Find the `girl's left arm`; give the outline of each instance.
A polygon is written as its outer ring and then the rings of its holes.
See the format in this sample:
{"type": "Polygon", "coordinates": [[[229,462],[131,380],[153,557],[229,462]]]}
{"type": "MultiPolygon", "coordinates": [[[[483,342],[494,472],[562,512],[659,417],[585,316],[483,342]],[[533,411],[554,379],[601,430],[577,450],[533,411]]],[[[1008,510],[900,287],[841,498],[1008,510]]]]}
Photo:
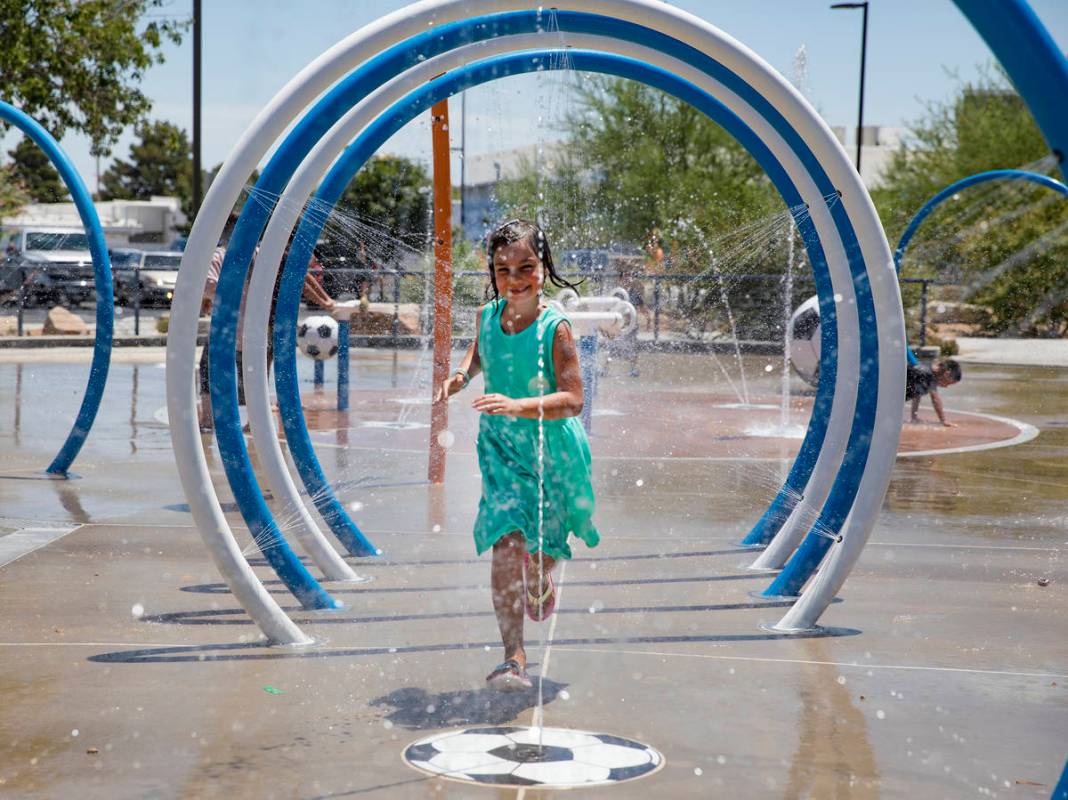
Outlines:
{"type": "Polygon", "coordinates": [[[568,323],[559,323],[556,328],[552,350],[552,358],[556,377],[557,391],[543,397],[509,398],[499,394],[482,395],[474,401],[473,407],[483,413],[537,419],[542,415],[545,420],[563,419],[581,414],[583,407],[583,392],[581,372],[577,350],[568,323]]]}

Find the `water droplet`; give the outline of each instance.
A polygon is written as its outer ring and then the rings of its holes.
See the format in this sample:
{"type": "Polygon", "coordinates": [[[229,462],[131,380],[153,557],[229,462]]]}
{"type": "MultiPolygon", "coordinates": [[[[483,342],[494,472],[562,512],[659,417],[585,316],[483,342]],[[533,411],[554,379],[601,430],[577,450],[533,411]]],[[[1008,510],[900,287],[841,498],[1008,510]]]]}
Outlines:
{"type": "Polygon", "coordinates": [[[844,685],[846,682],[846,678],[843,676],[839,676],[836,680],[839,685],[844,685]]]}
{"type": "Polygon", "coordinates": [[[644,480],[643,479],[640,479],[636,480],[636,486],[641,488],[644,484],[644,480]]]}
{"type": "Polygon", "coordinates": [[[570,700],[570,693],[566,690],[561,690],[559,693],[559,697],[563,700],[570,700]]]}
{"type": "Polygon", "coordinates": [[[71,736],[74,737],[78,737],[80,732],[78,729],[73,729],[71,732],[71,736]]]}
{"type": "Polygon", "coordinates": [[[886,715],[884,710],[879,709],[876,713],[876,717],[881,720],[885,719],[886,715]]]}
{"type": "Polygon", "coordinates": [[[769,373],[773,371],[775,367],[771,364],[767,364],[764,369],[765,372],[769,373]]]}
{"type": "Polygon", "coordinates": [[[141,618],[144,614],[144,608],[141,603],[137,603],[132,606],[131,611],[133,617],[137,618],[141,618]]]}
{"type": "Polygon", "coordinates": [[[725,756],[721,755],[717,756],[717,763],[721,765],[726,764],[727,760],[725,756]]]}
{"type": "Polygon", "coordinates": [[[432,532],[437,533],[439,533],[442,529],[440,524],[436,524],[432,526],[432,532]]]}
{"type": "Polygon", "coordinates": [[[437,443],[443,448],[447,449],[452,447],[455,443],[456,437],[450,430],[442,430],[437,437],[437,443]]]}
{"type": "Polygon", "coordinates": [[[694,767],[694,773],[696,776],[700,776],[704,773],[700,767],[696,767],[695,769],[694,767]]]}
{"type": "Polygon", "coordinates": [[[357,512],[363,509],[364,505],[361,501],[353,501],[348,506],[350,511],[357,512]]]}

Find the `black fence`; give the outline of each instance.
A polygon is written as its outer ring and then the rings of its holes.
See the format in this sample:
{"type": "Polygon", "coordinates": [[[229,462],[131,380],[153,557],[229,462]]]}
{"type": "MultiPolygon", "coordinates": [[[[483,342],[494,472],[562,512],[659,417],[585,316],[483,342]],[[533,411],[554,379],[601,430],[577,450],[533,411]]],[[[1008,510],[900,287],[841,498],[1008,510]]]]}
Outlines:
{"type": "MultiPolygon", "coordinates": [[[[581,294],[603,295],[622,287],[638,311],[639,337],[655,342],[709,342],[720,340],[781,343],[791,311],[816,291],[810,274],[800,270],[793,275],[762,273],[717,273],[683,274],[596,270],[564,273],[562,277],[577,285],[581,294]]],[[[432,323],[433,272],[425,269],[363,269],[334,267],[319,273],[324,288],[334,299],[366,298],[370,302],[392,305],[390,328],[373,338],[386,346],[412,346],[411,338],[430,335],[432,323]],[[417,306],[414,332],[412,306],[417,306]]],[[[71,309],[96,304],[92,266],[62,271],[47,266],[0,265],[0,313],[13,309],[17,317],[17,336],[26,335],[25,310],[60,305],[71,309]]],[[[171,296],[168,286],[146,286],[139,267],[113,269],[117,305],[133,310],[134,336],[142,333],[142,308],[169,308],[171,296]]],[[[491,290],[486,272],[479,270],[453,273],[453,304],[454,334],[463,337],[472,335],[476,310],[490,298],[491,290]]],[[[929,286],[942,284],[927,278],[902,278],[906,296],[918,294],[912,287],[919,287],[919,344],[924,345],[929,286]]],[[[559,289],[547,284],[546,293],[552,297],[559,289]]]]}

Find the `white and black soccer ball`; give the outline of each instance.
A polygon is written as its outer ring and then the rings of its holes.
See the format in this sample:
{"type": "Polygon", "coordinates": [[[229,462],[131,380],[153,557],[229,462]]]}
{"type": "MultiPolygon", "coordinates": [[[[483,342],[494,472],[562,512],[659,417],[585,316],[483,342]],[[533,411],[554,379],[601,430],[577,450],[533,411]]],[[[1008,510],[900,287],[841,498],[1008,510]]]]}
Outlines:
{"type": "Polygon", "coordinates": [[[821,334],[818,296],[813,296],[800,305],[791,316],[789,323],[789,357],[792,367],[805,382],[814,387],[818,384],[821,353],[821,334]]]}
{"type": "Polygon", "coordinates": [[[338,350],[339,338],[339,324],[330,316],[313,316],[305,319],[298,325],[297,334],[297,344],[302,353],[316,360],[326,360],[335,356],[338,350]]]}
{"type": "Polygon", "coordinates": [[[664,761],[659,752],[639,742],[612,735],[554,728],[539,729],[508,726],[471,728],[443,733],[415,742],[404,751],[405,760],[416,769],[444,778],[474,783],[511,786],[536,786],[564,788],[610,784],[643,776],[657,770],[664,761]]]}

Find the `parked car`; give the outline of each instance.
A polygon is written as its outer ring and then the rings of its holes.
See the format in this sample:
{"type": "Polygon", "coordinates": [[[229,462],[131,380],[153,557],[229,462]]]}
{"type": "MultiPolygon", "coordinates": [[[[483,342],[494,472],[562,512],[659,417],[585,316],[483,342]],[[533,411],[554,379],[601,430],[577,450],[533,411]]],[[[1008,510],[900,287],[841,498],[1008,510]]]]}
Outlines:
{"type": "Polygon", "coordinates": [[[168,250],[146,251],[123,249],[115,249],[111,251],[116,300],[121,305],[134,305],[138,300],[142,306],[157,305],[167,307],[172,300],[182,253],[168,250]]]}
{"type": "Polygon", "coordinates": [[[18,303],[20,290],[22,286],[34,278],[34,273],[40,271],[40,267],[25,269],[21,257],[17,255],[3,257],[0,261],[0,305],[14,305],[18,303]]]}
{"type": "Polygon", "coordinates": [[[10,257],[4,268],[20,270],[25,277],[24,304],[31,305],[55,303],[73,308],[90,299],[94,293],[94,272],[87,234],[81,228],[41,227],[27,227],[11,233],[5,245],[5,253],[10,257]]]}
{"type": "Polygon", "coordinates": [[[110,248],[109,253],[112,270],[115,301],[117,305],[127,305],[132,303],[133,291],[135,285],[135,270],[139,270],[144,253],[141,249],[119,248],[110,248]]]}

